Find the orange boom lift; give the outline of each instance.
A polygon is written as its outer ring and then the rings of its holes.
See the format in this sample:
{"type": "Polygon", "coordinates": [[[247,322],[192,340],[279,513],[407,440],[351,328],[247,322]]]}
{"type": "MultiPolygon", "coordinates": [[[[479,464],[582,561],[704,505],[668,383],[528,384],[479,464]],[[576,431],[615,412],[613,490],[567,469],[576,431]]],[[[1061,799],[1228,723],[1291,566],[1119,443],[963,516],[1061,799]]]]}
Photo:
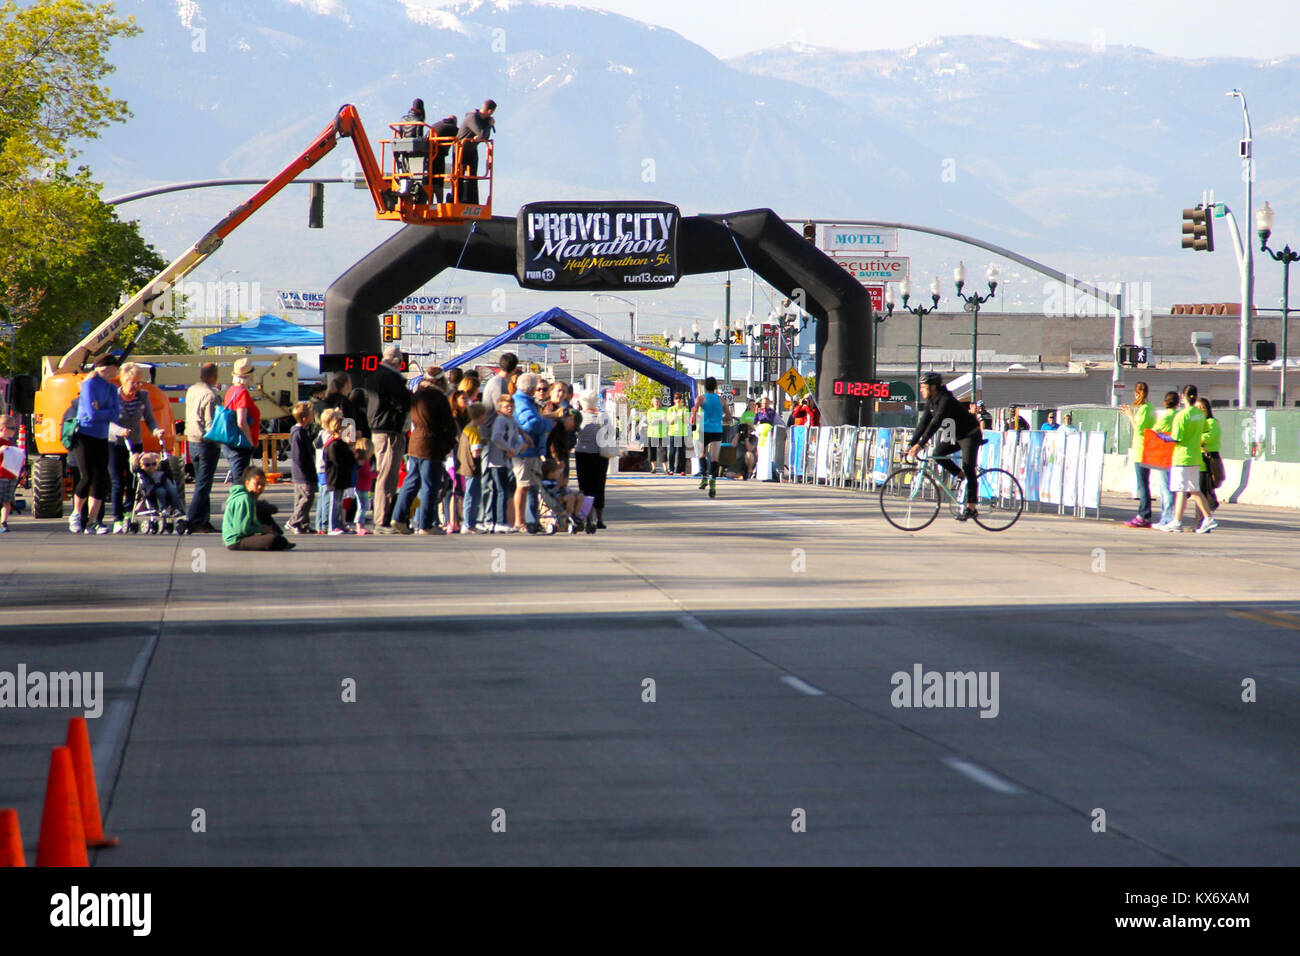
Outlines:
{"type": "MultiPolygon", "coordinates": [[[[331,123],[293,161],[230,213],[64,355],[43,357],[41,385],[35,396],[33,431],[38,455],[32,467],[36,517],[61,517],[66,453],[60,434],[62,419],[88,372],[87,365],[116,339],[126,327],[146,314],[136,338],[137,343],[154,316],[170,312],[172,288],[210,257],[234,231],[289,184],[331,152],[342,138],[351,139],[359,159],[366,188],[374,202],[376,219],[423,225],[435,225],[491,218],[493,142],[483,143],[483,173],[473,177],[463,169],[462,143],[454,137],[433,137],[428,125],[408,122],[390,124],[391,138],[381,140],[380,159],[376,159],[356,108],[350,104],[341,107],[331,123]],[[479,182],[486,200],[474,203],[461,202],[462,185],[471,180],[479,182]],[[440,156],[445,159],[447,172],[434,174],[434,162],[440,156]],[[434,202],[434,184],[442,186],[445,202],[434,202]]],[[[164,393],[156,386],[146,385],[154,414],[169,443],[175,442],[172,411],[164,393]]],[[[158,451],[157,443],[151,434],[143,434],[145,450],[158,451]]]]}

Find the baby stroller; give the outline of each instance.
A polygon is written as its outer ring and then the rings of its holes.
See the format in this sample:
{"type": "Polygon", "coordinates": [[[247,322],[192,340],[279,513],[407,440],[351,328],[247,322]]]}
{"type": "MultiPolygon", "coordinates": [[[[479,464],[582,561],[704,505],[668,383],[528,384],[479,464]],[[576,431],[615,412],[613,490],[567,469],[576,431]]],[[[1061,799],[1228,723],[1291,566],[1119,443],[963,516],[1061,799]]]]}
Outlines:
{"type": "Polygon", "coordinates": [[[131,472],[135,487],[132,508],[127,528],[130,533],[185,535],[189,530],[186,516],[179,506],[179,493],[171,479],[167,463],[169,457],[164,447],[160,455],[138,452],[131,452],[131,472]]]}
{"type": "Polygon", "coordinates": [[[562,528],[566,528],[572,535],[584,530],[589,534],[594,534],[596,530],[594,514],[594,498],[590,496],[581,496],[577,514],[573,516],[569,515],[563,503],[556,494],[546,487],[545,483],[539,483],[537,487],[538,495],[538,521],[544,533],[549,535],[557,533],[562,528]]]}

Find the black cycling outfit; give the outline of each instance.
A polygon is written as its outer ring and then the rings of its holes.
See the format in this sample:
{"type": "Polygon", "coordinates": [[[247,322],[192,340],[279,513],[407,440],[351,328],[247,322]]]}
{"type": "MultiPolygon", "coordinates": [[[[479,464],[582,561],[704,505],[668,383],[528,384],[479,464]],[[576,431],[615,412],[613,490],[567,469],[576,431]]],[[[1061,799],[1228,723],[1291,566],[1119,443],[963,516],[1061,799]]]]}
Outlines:
{"type": "Polygon", "coordinates": [[[923,446],[937,433],[945,430],[945,422],[952,421],[952,426],[948,433],[956,437],[956,442],[938,442],[931,454],[945,470],[956,477],[964,476],[966,480],[966,503],[972,507],[978,502],[977,471],[978,448],[984,443],[979,422],[969,409],[944,387],[940,386],[934,396],[928,400],[926,408],[909,442],[909,446],[923,446]],[[957,450],[961,452],[961,467],[945,456],[957,450]]]}

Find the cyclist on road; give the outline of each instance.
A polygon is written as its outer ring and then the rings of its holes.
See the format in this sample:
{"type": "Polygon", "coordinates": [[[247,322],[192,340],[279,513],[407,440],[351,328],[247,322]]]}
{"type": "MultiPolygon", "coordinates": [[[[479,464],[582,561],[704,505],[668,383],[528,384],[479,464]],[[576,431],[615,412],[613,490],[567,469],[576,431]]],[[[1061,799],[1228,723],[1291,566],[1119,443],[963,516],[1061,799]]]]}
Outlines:
{"type": "Polygon", "coordinates": [[[976,478],[978,449],[983,442],[979,420],[947,389],[938,373],[929,371],[921,377],[921,398],[927,400],[926,409],[910,439],[906,457],[915,458],[930,439],[937,433],[941,436],[931,454],[946,471],[956,477],[966,477],[966,508],[956,517],[960,522],[977,515],[978,487],[976,478]],[[947,456],[958,450],[962,453],[960,467],[947,456]]]}

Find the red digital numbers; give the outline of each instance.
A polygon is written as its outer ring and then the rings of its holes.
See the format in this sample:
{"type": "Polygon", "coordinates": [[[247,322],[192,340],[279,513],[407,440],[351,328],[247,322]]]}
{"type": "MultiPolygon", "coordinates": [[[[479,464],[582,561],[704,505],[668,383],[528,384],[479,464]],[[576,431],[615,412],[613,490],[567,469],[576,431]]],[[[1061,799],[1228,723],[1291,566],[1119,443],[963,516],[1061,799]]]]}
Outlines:
{"type": "Polygon", "coordinates": [[[882,381],[859,381],[833,380],[833,393],[838,396],[865,397],[887,399],[890,394],[890,383],[882,381]]]}
{"type": "Polygon", "coordinates": [[[379,355],[370,354],[362,356],[362,367],[363,371],[370,372],[376,371],[380,363],[380,359],[379,355]]]}

